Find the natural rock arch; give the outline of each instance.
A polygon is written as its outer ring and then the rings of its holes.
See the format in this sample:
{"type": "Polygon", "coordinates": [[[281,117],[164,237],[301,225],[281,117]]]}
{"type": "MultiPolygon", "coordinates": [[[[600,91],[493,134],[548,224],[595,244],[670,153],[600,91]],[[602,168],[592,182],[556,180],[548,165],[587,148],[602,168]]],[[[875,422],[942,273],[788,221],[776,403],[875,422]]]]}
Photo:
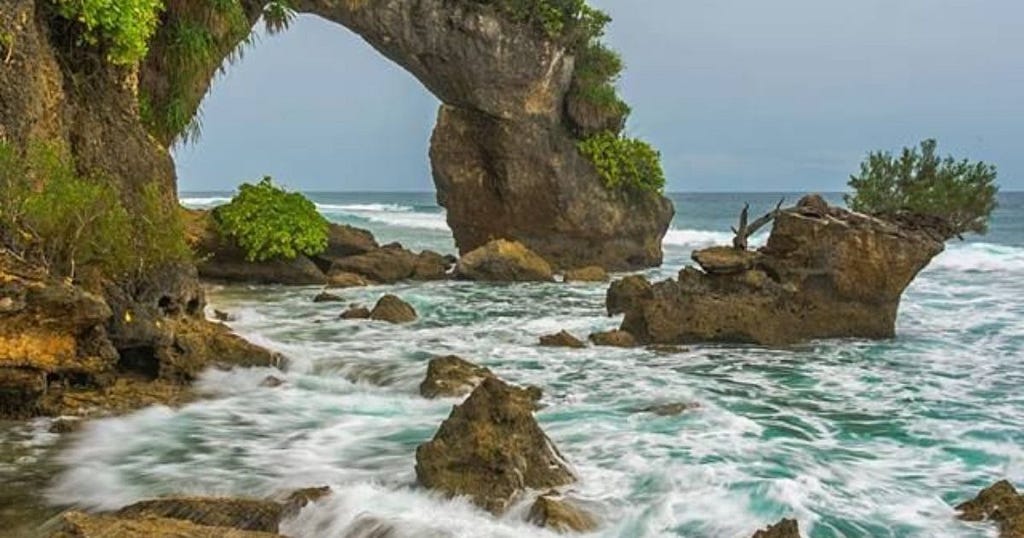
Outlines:
{"type": "MultiPolygon", "coordinates": [[[[316,15],[356,32],[379,52],[408,71],[442,102],[431,142],[430,159],[439,203],[447,209],[448,221],[460,251],[464,253],[498,237],[519,240],[562,269],[597,264],[614,270],[661,264],[661,240],[674,213],[671,203],[659,194],[615,191],[605,188],[594,167],[576,150],[576,141],[567,128],[565,99],[573,77],[574,57],[566,48],[526,25],[509,21],[495,10],[479,2],[442,0],[303,0],[290,3],[297,11],[316,15]]],[[[195,8],[182,0],[169,1],[165,19],[140,72],[140,90],[155,102],[166,101],[172,86],[172,40],[166,35],[176,18],[195,8]]],[[[220,50],[186,87],[185,114],[193,115],[220,64],[248,35],[220,26],[220,50]]],[[[267,2],[260,0],[243,0],[242,4],[251,25],[257,21],[267,2]]],[[[166,147],[178,133],[157,131],[153,133],[166,147]]]]}

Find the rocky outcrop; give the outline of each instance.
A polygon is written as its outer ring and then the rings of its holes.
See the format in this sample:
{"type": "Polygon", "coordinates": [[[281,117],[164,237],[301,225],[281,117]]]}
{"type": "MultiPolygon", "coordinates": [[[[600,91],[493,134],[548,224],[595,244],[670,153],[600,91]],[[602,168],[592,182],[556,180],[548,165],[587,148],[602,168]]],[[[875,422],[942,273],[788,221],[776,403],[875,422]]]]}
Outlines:
{"type": "Polygon", "coordinates": [[[983,490],[974,498],[959,505],[955,508],[960,512],[959,518],[966,521],[981,521],[990,520],[998,524],[1000,532],[1000,538],[1024,538],[1024,499],[1008,481],[1002,480],[983,490]]]}
{"type": "Polygon", "coordinates": [[[132,537],[180,538],[185,537],[208,538],[265,538],[280,537],[279,526],[283,520],[296,515],[306,505],[316,502],[331,493],[330,487],[318,487],[294,491],[276,500],[204,497],[169,497],[142,501],[108,514],[86,514],[79,512],[69,512],[62,515],[59,529],[53,534],[53,538],[83,538],[132,537]]]}
{"type": "Polygon", "coordinates": [[[453,496],[467,496],[477,505],[496,514],[504,513],[516,497],[527,488],[552,488],[573,482],[575,477],[554,445],[541,429],[533,416],[536,392],[509,385],[495,378],[486,378],[461,405],[457,405],[430,441],[419,446],[416,452],[416,474],[420,485],[453,496]]]}
{"type": "Polygon", "coordinates": [[[427,398],[452,397],[461,397],[472,392],[484,379],[496,377],[489,369],[476,365],[457,356],[447,356],[431,359],[428,365],[426,377],[420,386],[420,394],[427,398]]]}
{"type": "Polygon", "coordinates": [[[345,225],[329,223],[327,250],[316,256],[300,255],[291,260],[277,259],[255,262],[247,260],[244,252],[231,238],[222,236],[215,219],[215,211],[185,210],[186,232],[190,243],[199,254],[198,271],[202,278],[215,281],[263,284],[316,285],[326,284],[330,287],[347,287],[364,286],[374,283],[393,283],[405,280],[443,280],[451,264],[450,260],[435,252],[427,251],[417,254],[396,243],[380,247],[369,231],[345,225]]]}
{"type": "Polygon", "coordinates": [[[594,517],[571,502],[563,498],[556,492],[551,492],[538,497],[531,507],[527,516],[527,520],[536,525],[562,533],[577,532],[588,532],[596,530],[598,526],[594,517]]]}
{"type": "Polygon", "coordinates": [[[198,525],[185,520],[149,517],[138,519],[126,519],[108,515],[94,515],[73,511],[61,515],[59,529],[49,536],[54,538],[184,538],[284,538],[276,533],[257,532],[221,527],[198,525]]]}
{"type": "Polygon", "coordinates": [[[179,403],[189,397],[185,385],[210,366],[280,366],[282,358],[235,335],[225,326],[202,319],[202,291],[177,280],[194,281],[194,273],[181,268],[154,276],[154,281],[139,280],[131,295],[104,279],[90,284],[92,290],[49,277],[43,271],[0,250],[0,416],[72,415],[125,410],[154,403],[179,403]]]}
{"type": "Polygon", "coordinates": [[[499,239],[491,242],[463,256],[456,265],[455,272],[457,277],[468,280],[502,282],[553,281],[553,271],[548,262],[518,242],[499,239]]]}
{"type": "Polygon", "coordinates": [[[626,312],[622,327],[644,343],[682,343],[708,341],[783,345],[816,338],[845,337],[885,338],[893,336],[896,316],[902,292],[935,255],[943,250],[942,235],[926,228],[880,219],[825,205],[819,197],[807,197],[795,207],[778,211],[766,246],[755,252],[716,247],[693,253],[702,270],[689,267],[681,271],[677,279],[650,285],[640,281],[614,283],[608,294],[609,313],[626,312]]]}
{"type": "Polygon", "coordinates": [[[340,319],[345,319],[349,320],[358,319],[369,319],[371,315],[370,309],[360,306],[355,306],[347,309],[340,315],[340,319]]]}
{"type": "Polygon", "coordinates": [[[604,268],[597,266],[591,266],[569,270],[564,273],[564,282],[604,282],[609,280],[609,276],[607,272],[604,268]]]}
{"type": "Polygon", "coordinates": [[[756,531],[751,538],[801,538],[799,531],[798,522],[794,519],[784,519],[779,522],[764,529],[756,531]]]}
{"type": "Polygon", "coordinates": [[[380,298],[370,313],[369,319],[380,321],[384,321],[395,324],[408,323],[415,321],[418,317],[414,308],[410,305],[395,295],[387,294],[380,298]]]}
{"type": "Polygon", "coordinates": [[[558,333],[541,336],[539,342],[541,346],[550,347],[557,347],[580,348],[585,347],[585,343],[566,331],[563,330],[558,333]]]}
{"type": "Polygon", "coordinates": [[[621,347],[626,348],[631,347],[635,347],[638,343],[634,336],[629,332],[621,330],[613,330],[609,331],[593,333],[589,336],[589,340],[598,346],[621,347]]]}
{"type": "Polygon", "coordinates": [[[171,497],[142,501],[123,508],[114,513],[115,517],[126,519],[163,518],[191,521],[197,525],[276,533],[285,507],[273,501],[250,499],[182,497],[171,497]]]}

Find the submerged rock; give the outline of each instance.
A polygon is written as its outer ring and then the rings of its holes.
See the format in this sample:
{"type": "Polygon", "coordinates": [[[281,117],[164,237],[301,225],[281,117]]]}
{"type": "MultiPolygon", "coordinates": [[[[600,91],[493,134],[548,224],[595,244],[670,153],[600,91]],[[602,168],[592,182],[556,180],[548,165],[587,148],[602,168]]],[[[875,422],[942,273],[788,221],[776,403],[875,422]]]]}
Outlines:
{"type": "Polygon", "coordinates": [[[259,386],[266,388],[276,388],[281,386],[285,384],[284,380],[275,376],[266,376],[261,382],[259,386]]]}
{"type": "Polygon", "coordinates": [[[368,308],[360,306],[351,307],[343,312],[340,316],[340,319],[369,319],[371,315],[371,312],[368,308]]]}
{"type": "Polygon", "coordinates": [[[314,303],[337,302],[343,302],[346,300],[341,296],[327,292],[322,292],[314,297],[313,301],[314,303]]]}
{"type": "Polygon", "coordinates": [[[296,515],[304,508],[310,504],[315,503],[332,494],[333,492],[329,486],[321,486],[301,489],[293,491],[284,497],[281,502],[283,508],[281,516],[282,519],[287,519],[296,515]]]}
{"type": "Polygon", "coordinates": [[[923,227],[914,228],[834,207],[822,208],[820,199],[777,212],[767,245],[755,253],[718,246],[693,253],[704,272],[689,267],[680,272],[678,279],[653,284],[616,282],[608,292],[609,313],[626,312],[622,327],[645,343],[678,344],[709,341],[784,345],[816,338],[847,337],[885,338],[894,336],[896,314],[902,292],[935,255],[943,250],[942,235],[923,227]]]}
{"type": "Polygon", "coordinates": [[[548,262],[518,242],[498,239],[464,255],[458,262],[455,270],[458,277],[469,280],[504,282],[533,281],[553,281],[553,271],[548,262]]]}
{"type": "Polygon", "coordinates": [[[764,529],[756,531],[751,538],[800,538],[798,523],[795,519],[784,519],[779,522],[764,529]]]}
{"type": "Polygon", "coordinates": [[[564,282],[604,282],[609,280],[609,276],[606,270],[599,266],[591,266],[582,268],[569,270],[564,273],[564,282]]]}
{"type": "Polygon", "coordinates": [[[1000,538],[1024,538],[1024,499],[1007,480],[1002,480],[983,490],[974,498],[959,505],[955,508],[960,512],[959,518],[966,521],[979,521],[990,520],[999,524],[1000,538]]]}
{"type": "Polygon", "coordinates": [[[537,498],[529,510],[527,520],[536,525],[548,528],[560,533],[579,532],[588,532],[598,529],[597,521],[592,515],[570,502],[564,499],[556,492],[550,492],[537,498]]]}
{"type": "Polygon", "coordinates": [[[370,314],[370,319],[380,321],[384,321],[395,324],[414,322],[419,317],[413,307],[395,295],[387,294],[382,297],[375,305],[370,314]]]}
{"type": "Polygon", "coordinates": [[[671,403],[666,403],[656,404],[636,409],[635,412],[640,413],[649,413],[660,416],[672,416],[679,415],[686,411],[700,408],[700,404],[695,402],[675,402],[671,403]]]}
{"type": "Polygon", "coordinates": [[[420,386],[420,394],[427,398],[452,397],[460,397],[470,393],[485,379],[496,377],[489,369],[474,364],[456,356],[447,356],[431,359],[429,362],[426,377],[420,386]]]}
{"type": "Polygon", "coordinates": [[[623,330],[610,330],[612,331],[599,332],[591,334],[588,338],[596,345],[601,346],[620,347],[625,348],[638,346],[637,339],[630,333],[623,330]]]}
{"type": "Polygon", "coordinates": [[[541,346],[552,347],[585,348],[585,343],[566,331],[563,330],[558,333],[541,336],[539,342],[541,346]]]}
{"type": "Polygon", "coordinates": [[[556,487],[573,482],[575,477],[554,445],[541,429],[533,416],[536,393],[509,385],[496,378],[486,378],[461,405],[455,406],[449,416],[441,425],[432,440],[419,446],[416,453],[416,473],[419,483],[428,488],[454,496],[465,495],[479,506],[497,515],[505,512],[515,497],[527,488],[538,489],[556,487]]]}

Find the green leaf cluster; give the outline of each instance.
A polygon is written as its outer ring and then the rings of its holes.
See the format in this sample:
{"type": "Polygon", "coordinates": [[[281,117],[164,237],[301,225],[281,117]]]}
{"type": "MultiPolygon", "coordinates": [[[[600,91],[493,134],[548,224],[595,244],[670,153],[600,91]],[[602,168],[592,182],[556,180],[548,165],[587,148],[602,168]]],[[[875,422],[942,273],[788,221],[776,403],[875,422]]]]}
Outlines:
{"type": "Polygon", "coordinates": [[[0,189],[5,195],[0,202],[0,239],[3,247],[42,264],[52,275],[74,279],[82,267],[96,268],[110,278],[131,279],[157,267],[190,260],[191,252],[185,242],[182,224],[174,202],[163,197],[157,185],[151,184],[132,197],[131,212],[125,204],[123,194],[114,183],[103,177],[84,177],[78,174],[73,161],[57,145],[33,144],[22,154],[7,143],[0,143],[0,189]]]}
{"type": "Polygon", "coordinates": [[[937,142],[929,139],[920,143],[920,148],[904,148],[898,157],[883,151],[870,153],[860,167],[860,174],[850,176],[848,184],[854,193],[845,195],[845,202],[855,211],[879,215],[907,212],[941,218],[947,223],[953,236],[969,232],[986,233],[990,216],[997,204],[996,168],[986,163],[955,159],[951,156],[941,158],[936,154],[937,142]]]}
{"type": "Polygon", "coordinates": [[[587,5],[586,0],[475,0],[482,4],[493,5],[512,20],[529,24],[544,32],[549,38],[565,40],[571,44],[587,42],[591,37],[599,37],[610,19],[606,14],[587,5]]]}
{"type": "Polygon", "coordinates": [[[665,178],[660,159],[660,153],[647,143],[641,140],[618,135],[608,132],[603,132],[578,142],[579,151],[593,163],[607,188],[646,192],[662,192],[665,184],[665,178]]]}
{"type": "Polygon", "coordinates": [[[135,65],[147,54],[150,39],[156,30],[160,14],[164,7],[163,0],[51,0],[62,17],[80,23],[85,30],[81,36],[86,44],[104,47],[108,61],[118,65],[135,65]]]}
{"type": "Polygon", "coordinates": [[[288,192],[274,184],[268,175],[256,184],[243,183],[239,188],[238,194],[227,204],[216,209],[214,214],[222,233],[233,238],[246,253],[247,259],[251,261],[264,261],[274,259],[295,259],[299,254],[314,255],[324,251],[327,246],[328,224],[325,218],[318,212],[314,203],[300,193],[288,192]]]}

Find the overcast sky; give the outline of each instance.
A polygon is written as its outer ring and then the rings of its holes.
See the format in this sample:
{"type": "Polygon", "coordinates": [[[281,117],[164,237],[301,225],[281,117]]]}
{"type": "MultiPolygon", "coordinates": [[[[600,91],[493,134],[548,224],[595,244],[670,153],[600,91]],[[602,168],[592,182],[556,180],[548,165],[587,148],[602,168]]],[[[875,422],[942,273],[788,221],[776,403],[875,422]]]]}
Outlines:
{"type": "MultiPolygon", "coordinates": [[[[591,0],[614,16],[607,41],[621,52],[628,66],[619,87],[634,111],[627,130],[654,143],[662,152],[671,191],[719,191],[840,190],[868,149],[896,149],[928,137],[938,138],[940,152],[996,163],[1004,190],[1024,190],[1024,2],[1017,0],[863,0],[852,2],[812,0],[591,0]]],[[[204,104],[204,134],[196,145],[176,149],[180,190],[230,190],[240,182],[271,174],[294,189],[313,190],[433,191],[426,148],[439,103],[414,79],[343,28],[311,17],[301,17],[286,34],[264,38],[218,80],[204,104]]]]}

